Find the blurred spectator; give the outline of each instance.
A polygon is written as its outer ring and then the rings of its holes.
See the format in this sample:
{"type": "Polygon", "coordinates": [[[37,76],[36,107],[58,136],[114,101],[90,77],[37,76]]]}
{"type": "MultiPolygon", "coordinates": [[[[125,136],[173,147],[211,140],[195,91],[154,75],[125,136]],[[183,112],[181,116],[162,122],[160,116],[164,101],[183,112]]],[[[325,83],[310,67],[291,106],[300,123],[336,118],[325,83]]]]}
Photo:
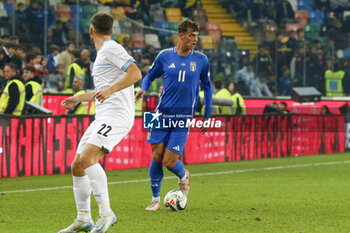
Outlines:
{"type": "Polygon", "coordinates": [[[266,53],[264,45],[261,44],[258,46],[259,50],[254,59],[254,66],[255,72],[258,76],[259,75],[268,71],[270,71],[270,70],[272,66],[272,61],[270,56],[266,53]]]}
{"type": "Polygon", "coordinates": [[[17,5],[17,9],[15,13],[16,18],[15,19],[15,34],[19,36],[20,40],[25,43],[29,43],[30,41],[27,35],[28,31],[26,25],[27,27],[27,23],[26,7],[23,2],[19,2],[17,5]]]}
{"type": "Polygon", "coordinates": [[[345,71],[345,75],[342,81],[342,83],[344,91],[344,95],[346,96],[350,96],[350,59],[349,59],[345,60],[345,61],[343,66],[345,71]]]}
{"type": "Polygon", "coordinates": [[[26,66],[31,66],[33,67],[35,71],[34,72],[35,75],[39,75],[39,73],[40,73],[38,68],[38,64],[40,64],[41,59],[41,55],[35,52],[30,52],[29,54],[28,52],[27,58],[28,62],[27,62],[26,66]]]}
{"type": "Polygon", "coordinates": [[[22,77],[17,74],[17,70],[16,65],[11,63],[7,63],[4,67],[4,76],[7,81],[7,84],[1,96],[0,101],[0,114],[6,114],[21,115],[24,106],[25,100],[25,88],[22,77]]]}
{"type": "Polygon", "coordinates": [[[21,55],[16,52],[19,51],[20,53],[20,49],[18,51],[17,48],[22,48],[20,47],[22,46],[17,45],[12,56],[11,55],[10,63],[11,63],[15,64],[18,70],[20,70],[22,67],[22,60],[20,56],[21,55]]]}
{"type": "Polygon", "coordinates": [[[264,1],[262,0],[255,0],[253,4],[252,3],[251,12],[252,20],[258,23],[263,23],[261,24],[269,23],[273,23],[273,20],[268,19],[267,10],[265,6],[264,5],[264,1]]]}
{"type": "Polygon", "coordinates": [[[305,33],[303,28],[301,28],[297,30],[297,37],[298,47],[306,45],[308,45],[308,42],[305,37],[305,33]]]}
{"type": "Polygon", "coordinates": [[[287,106],[286,102],[280,102],[280,103],[279,107],[283,114],[287,114],[290,112],[287,110],[287,106]]]}
{"type": "Polygon", "coordinates": [[[40,41],[40,37],[39,30],[37,23],[37,15],[39,12],[39,1],[37,0],[30,0],[30,4],[26,9],[24,14],[26,15],[26,24],[31,42],[35,42],[40,41]]]}
{"type": "Polygon", "coordinates": [[[279,107],[276,102],[272,102],[274,103],[268,104],[266,105],[263,112],[265,114],[269,114],[274,115],[279,114],[283,114],[282,110],[279,107]]]}
{"type": "Polygon", "coordinates": [[[292,57],[292,50],[289,48],[288,48],[286,43],[282,43],[280,47],[278,49],[277,57],[277,61],[274,62],[276,63],[278,68],[277,71],[277,75],[278,77],[282,75],[282,67],[287,66],[289,68],[292,57]]]}
{"type": "Polygon", "coordinates": [[[289,30],[289,38],[287,42],[287,47],[291,49],[291,52],[293,56],[296,51],[298,47],[298,43],[296,31],[291,30],[290,32],[289,30]]]}
{"type": "Polygon", "coordinates": [[[67,73],[68,69],[68,68],[73,61],[73,56],[72,52],[75,48],[75,43],[71,41],[70,41],[67,46],[66,50],[65,50],[61,53],[60,54],[58,60],[58,64],[62,64],[63,65],[65,69],[65,73],[67,73]]]}
{"type": "Polygon", "coordinates": [[[138,66],[141,70],[142,66],[141,57],[140,53],[136,52],[138,51],[132,52],[131,49],[129,49],[127,50],[129,54],[130,55],[135,59],[137,67],[138,66]],[[130,50],[131,53],[129,53],[130,50]]]}
{"type": "Polygon", "coordinates": [[[336,20],[333,26],[327,32],[328,38],[334,41],[335,45],[335,49],[341,49],[341,50],[345,49],[349,47],[349,42],[347,36],[343,31],[342,26],[342,24],[340,20],[336,20]]]}
{"type": "Polygon", "coordinates": [[[315,0],[314,3],[315,9],[321,10],[324,11],[328,11],[326,10],[330,9],[330,0],[315,0]]]}
{"type": "Polygon", "coordinates": [[[77,34],[74,30],[73,27],[73,23],[70,21],[66,22],[65,24],[67,39],[71,41],[77,41],[78,39],[79,43],[79,44],[83,44],[83,40],[82,35],[80,32],[77,36],[77,34]]]}
{"type": "Polygon", "coordinates": [[[275,95],[279,94],[278,93],[277,86],[277,81],[278,83],[276,75],[272,72],[268,72],[265,74],[267,81],[266,83],[268,87],[272,94],[273,93],[275,95]]]}
{"type": "Polygon", "coordinates": [[[47,66],[48,64],[48,60],[45,56],[45,58],[43,58],[40,64],[39,70],[39,74],[43,74],[46,75],[50,73],[50,72],[47,66]]]}
{"type": "Polygon", "coordinates": [[[0,69],[0,95],[1,95],[6,85],[7,81],[4,76],[4,72],[3,69],[0,69]]]}
{"type": "Polygon", "coordinates": [[[154,62],[154,58],[155,59],[157,54],[155,52],[155,47],[152,45],[147,45],[145,51],[145,53],[149,54],[151,62],[152,63],[154,62]]]}
{"type": "Polygon", "coordinates": [[[269,77],[265,75],[269,72],[263,72],[259,77],[257,76],[254,77],[251,83],[250,87],[250,91],[251,95],[260,97],[265,96],[273,97],[271,96],[273,96],[267,85],[269,77]]]}
{"type": "Polygon", "coordinates": [[[1,49],[3,53],[4,56],[0,62],[1,67],[0,68],[3,68],[6,63],[10,63],[11,61],[11,57],[15,54],[16,46],[15,44],[10,42],[6,42],[2,47],[1,49]]]}
{"type": "MultiPolygon", "coordinates": [[[[38,5],[37,24],[40,27],[38,28],[41,36],[43,37],[45,22],[45,6],[43,0],[39,0],[38,5]]],[[[51,6],[47,6],[46,9],[46,22],[47,28],[49,28],[55,23],[56,19],[55,13],[54,13],[50,7],[51,6]]]]}
{"type": "Polygon", "coordinates": [[[249,88],[255,76],[253,69],[253,65],[250,63],[248,63],[246,67],[244,67],[236,73],[235,78],[235,82],[238,83],[241,88],[242,94],[242,95],[246,95],[249,96],[250,94],[250,88],[249,88]]]}
{"type": "Polygon", "coordinates": [[[291,91],[294,85],[293,81],[290,76],[290,72],[289,68],[285,66],[285,67],[282,68],[282,72],[283,74],[280,78],[279,76],[278,90],[278,94],[282,96],[289,96],[291,95],[291,91]]]}
{"type": "Polygon", "coordinates": [[[345,73],[344,70],[341,70],[341,66],[339,62],[335,64],[334,65],[334,69],[332,70],[330,69],[325,72],[325,88],[326,96],[344,96],[343,85],[343,78],[345,77],[345,73]]]}
{"type": "Polygon", "coordinates": [[[250,59],[249,56],[245,55],[244,55],[242,56],[241,56],[238,62],[238,69],[242,69],[244,67],[250,62],[249,59],[250,59]]]}
{"type": "Polygon", "coordinates": [[[122,42],[121,43],[125,49],[130,49],[131,40],[130,37],[126,36],[127,37],[124,37],[122,42]]]}
{"type": "Polygon", "coordinates": [[[332,115],[332,114],[329,109],[328,106],[324,105],[321,107],[321,115],[332,115]]]}
{"type": "Polygon", "coordinates": [[[20,38],[17,36],[11,36],[10,41],[16,45],[17,47],[20,43],[20,38]]]}
{"type": "Polygon", "coordinates": [[[16,47],[16,55],[20,58],[21,62],[21,64],[20,68],[24,68],[27,61],[26,60],[26,52],[24,48],[24,47],[19,45],[19,46],[16,47]]]}
{"type": "Polygon", "coordinates": [[[51,53],[46,56],[47,61],[48,59],[47,67],[50,72],[53,72],[55,70],[56,64],[55,58],[59,53],[60,50],[58,46],[56,45],[51,45],[50,49],[51,53]]]}
{"type": "MultiPolygon", "coordinates": [[[[53,29],[54,28],[50,27],[48,28],[47,29],[47,39],[46,44],[47,48],[50,48],[53,44],[53,29]]],[[[44,50],[44,40],[41,47],[42,47],[42,50],[44,50]]]]}
{"type": "Polygon", "coordinates": [[[85,70],[83,62],[81,60],[81,51],[77,49],[76,49],[72,51],[73,57],[73,61],[71,65],[70,65],[68,69],[66,78],[65,83],[65,88],[71,88],[74,77],[79,76],[83,76],[81,77],[85,78],[85,70]]]}
{"type": "Polygon", "coordinates": [[[331,58],[333,58],[335,55],[335,51],[334,40],[332,39],[328,39],[327,43],[325,47],[325,53],[326,57],[331,58]]]}
{"type": "Polygon", "coordinates": [[[304,62],[305,59],[303,58],[306,58],[306,46],[302,45],[300,45],[295,55],[295,62],[296,63],[291,64],[291,74],[293,74],[293,80],[296,76],[296,78],[301,80],[302,76],[303,78],[304,70],[304,65],[306,69],[306,65],[304,62]],[[292,65],[294,64],[294,66],[292,65]]]}
{"type": "MultiPolygon", "coordinates": [[[[87,92],[83,89],[84,83],[84,77],[80,75],[73,77],[72,87],[74,92],[74,96],[82,95],[83,94],[87,92]]],[[[67,114],[79,114],[83,115],[88,114],[88,102],[86,101],[81,101],[80,103],[75,106],[73,110],[68,110],[67,114]]]]}
{"type": "Polygon", "coordinates": [[[143,78],[146,74],[147,74],[149,69],[151,65],[151,56],[148,54],[143,54],[143,56],[141,58],[141,70],[143,78]]]}
{"type": "Polygon", "coordinates": [[[246,115],[246,108],[243,97],[241,95],[239,92],[239,87],[237,83],[230,82],[228,86],[228,89],[231,95],[231,97],[233,101],[233,115],[246,115]]]}
{"type": "Polygon", "coordinates": [[[37,104],[42,105],[42,93],[43,95],[42,86],[42,80],[37,76],[33,73],[35,72],[34,67],[30,66],[26,66],[23,70],[23,78],[25,82],[26,100],[37,104]]]}
{"type": "Polygon", "coordinates": [[[66,35],[63,28],[63,23],[59,20],[57,20],[55,24],[55,27],[53,28],[52,43],[55,44],[60,47],[64,46],[67,40],[66,35]]]}
{"type": "Polygon", "coordinates": [[[22,2],[18,2],[16,11],[15,13],[17,17],[16,19],[20,21],[21,23],[25,24],[27,19],[26,11],[25,13],[26,8],[25,4],[22,2]]]}
{"type": "Polygon", "coordinates": [[[303,28],[299,28],[297,31],[297,37],[298,41],[302,41],[305,40],[305,33],[303,28]]]}
{"type": "Polygon", "coordinates": [[[269,47],[270,53],[273,59],[275,60],[277,53],[278,48],[284,43],[282,42],[284,37],[284,34],[281,32],[277,32],[276,35],[276,39],[270,43],[269,42],[269,47]]]}
{"type": "MultiPolygon", "coordinates": [[[[214,85],[216,92],[214,96],[214,98],[224,98],[229,99],[231,98],[231,94],[229,90],[225,88],[222,87],[222,83],[221,80],[215,80],[214,83],[214,85]]],[[[228,106],[216,106],[217,110],[217,113],[223,115],[231,115],[232,113],[232,109],[228,106]]]]}
{"type": "Polygon", "coordinates": [[[289,1],[287,0],[281,0],[283,1],[278,2],[276,6],[276,21],[278,24],[283,23],[287,23],[294,22],[294,11],[289,1]]]}
{"type": "Polygon", "coordinates": [[[72,88],[66,88],[64,87],[65,83],[64,79],[59,79],[57,86],[58,93],[65,94],[72,94],[74,93],[72,88]]]}
{"type": "Polygon", "coordinates": [[[94,63],[90,60],[91,55],[90,51],[86,49],[83,49],[81,53],[81,57],[85,71],[84,89],[94,89],[94,85],[93,80],[91,74],[92,76],[93,65],[94,63]]]}
{"type": "Polygon", "coordinates": [[[63,65],[62,64],[58,64],[53,72],[53,74],[58,74],[64,76],[66,75],[66,73],[63,65]]]}
{"type": "Polygon", "coordinates": [[[305,61],[306,63],[306,86],[312,86],[319,90],[320,92],[324,93],[324,84],[323,86],[324,80],[324,70],[320,60],[319,59],[317,51],[317,48],[314,44],[311,48],[311,50],[307,56],[305,61]]]}
{"type": "Polygon", "coordinates": [[[8,35],[4,35],[0,38],[2,39],[2,44],[6,44],[6,43],[10,42],[10,37],[8,35]]]}

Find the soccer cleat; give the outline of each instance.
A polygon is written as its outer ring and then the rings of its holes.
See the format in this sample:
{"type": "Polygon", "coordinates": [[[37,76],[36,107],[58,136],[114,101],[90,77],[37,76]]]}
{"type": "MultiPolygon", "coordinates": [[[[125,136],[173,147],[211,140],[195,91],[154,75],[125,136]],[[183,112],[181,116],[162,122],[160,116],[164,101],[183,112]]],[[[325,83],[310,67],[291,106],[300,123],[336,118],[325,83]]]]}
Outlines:
{"type": "Polygon", "coordinates": [[[94,227],[94,223],[91,219],[89,222],[84,222],[77,219],[75,219],[73,223],[68,227],[59,231],[58,233],[77,233],[82,231],[87,232],[88,232],[94,227]]]}
{"type": "Polygon", "coordinates": [[[156,211],[160,209],[160,202],[154,201],[152,201],[146,208],[146,210],[152,211],[156,211]]]}
{"type": "Polygon", "coordinates": [[[184,181],[181,181],[179,178],[178,185],[179,190],[183,192],[183,194],[187,196],[190,190],[190,184],[189,180],[190,178],[190,174],[188,170],[186,169],[185,168],[186,178],[184,181]]]}
{"type": "Polygon", "coordinates": [[[117,222],[117,218],[113,211],[111,214],[107,215],[101,215],[99,216],[95,226],[94,227],[91,232],[92,233],[106,233],[108,229],[112,226],[117,222]]]}

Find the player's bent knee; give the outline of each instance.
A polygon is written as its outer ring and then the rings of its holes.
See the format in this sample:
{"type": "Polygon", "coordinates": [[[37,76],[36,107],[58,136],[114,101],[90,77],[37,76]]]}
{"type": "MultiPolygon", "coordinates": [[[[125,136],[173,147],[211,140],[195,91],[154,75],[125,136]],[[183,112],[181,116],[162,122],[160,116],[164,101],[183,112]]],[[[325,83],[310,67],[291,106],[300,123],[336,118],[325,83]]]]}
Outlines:
{"type": "Polygon", "coordinates": [[[80,176],[84,175],[84,170],[80,162],[80,158],[78,157],[76,157],[72,163],[71,166],[71,173],[75,176],[80,176]]]}
{"type": "Polygon", "coordinates": [[[171,169],[175,167],[177,160],[176,158],[176,160],[170,159],[166,159],[163,161],[165,166],[167,169],[171,169]]]}
{"type": "Polygon", "coordinates": [[[161,163],[163,159],[163,155],[159,154],[160,153],[153,152],[152,155],[152,160],[159,163],[160,161],[161,163]]]}

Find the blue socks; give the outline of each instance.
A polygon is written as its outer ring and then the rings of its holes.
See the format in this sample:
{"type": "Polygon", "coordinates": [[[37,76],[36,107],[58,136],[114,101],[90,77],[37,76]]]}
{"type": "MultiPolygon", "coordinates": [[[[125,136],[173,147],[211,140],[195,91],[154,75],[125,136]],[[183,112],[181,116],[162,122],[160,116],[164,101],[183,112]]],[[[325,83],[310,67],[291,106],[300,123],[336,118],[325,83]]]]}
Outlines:
{"type": "MultiPolygon", "coordinates": [[[[153,197],[160,197],[161,182],[162,182],[163,177],[163,173],[162,162],[159,163],[152,160],[149,169],[149,173],[151,185],[152,193],[153,197]]],[[[176,164],[173,168],[169,169],[172,172],[178,177],[181,179],[185,176],[185,171],[183,163],[179,160],[178,160],[176,164]]]]}
{"type": "Polygon", "coordinates": [[[176,164],[173,168],[169,169],[172,172],[178,177],[181,179],[182,178],[185,176],[185,171],[183,163],[179,160],[178,159],[176,164]]]}
{"type": "Polygon", "coordinates": [[[149,168],[149,173],[151,184],[151,186],[153,197],[159,197],[160,195],[161,184],[163,177],[163,173],[162,162],[158,163],[152,160],[149,168]]]}

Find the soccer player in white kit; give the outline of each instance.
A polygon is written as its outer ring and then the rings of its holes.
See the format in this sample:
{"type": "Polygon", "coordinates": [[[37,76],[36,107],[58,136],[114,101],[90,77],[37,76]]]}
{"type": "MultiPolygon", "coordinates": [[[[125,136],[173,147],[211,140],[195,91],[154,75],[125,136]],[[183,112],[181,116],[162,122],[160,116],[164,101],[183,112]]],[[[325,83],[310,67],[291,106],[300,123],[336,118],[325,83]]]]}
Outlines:
{"type": "Polygon", "coordinates": [[[77,96],[66,98],[61,105],[68,109],[72,109],[81,101],[95,100],[95,119],[88,128],[81,139],[77,149],[75,158],[71,165],[71,169],[73,177],[73,188],[77,211],[78,213],[77,217],[70,226],[58,232],[61,233],[67,233],[85,231],[97,232],[101,233],[106,232],[110,227],[116,223],[117,219],[110,206],[107,179],[105,172],[99,162],[108,152],[126,136],[133,126],[135,110],[134,97],[134,89],[133,84],[142,78],[140,71],[136,65],[134,60],[121,45],[111,39],[112,32],[113,18],[105,13],[96,13],[91,19],[91,24],[89,33],[92,41],[97,51],[97,55],[94,65],[92,74],[95,87],[95,91],[77,96]],[[91,190],[99,206],[99,216],[95,226],[91,217],[90,208],[91,190]]]}

